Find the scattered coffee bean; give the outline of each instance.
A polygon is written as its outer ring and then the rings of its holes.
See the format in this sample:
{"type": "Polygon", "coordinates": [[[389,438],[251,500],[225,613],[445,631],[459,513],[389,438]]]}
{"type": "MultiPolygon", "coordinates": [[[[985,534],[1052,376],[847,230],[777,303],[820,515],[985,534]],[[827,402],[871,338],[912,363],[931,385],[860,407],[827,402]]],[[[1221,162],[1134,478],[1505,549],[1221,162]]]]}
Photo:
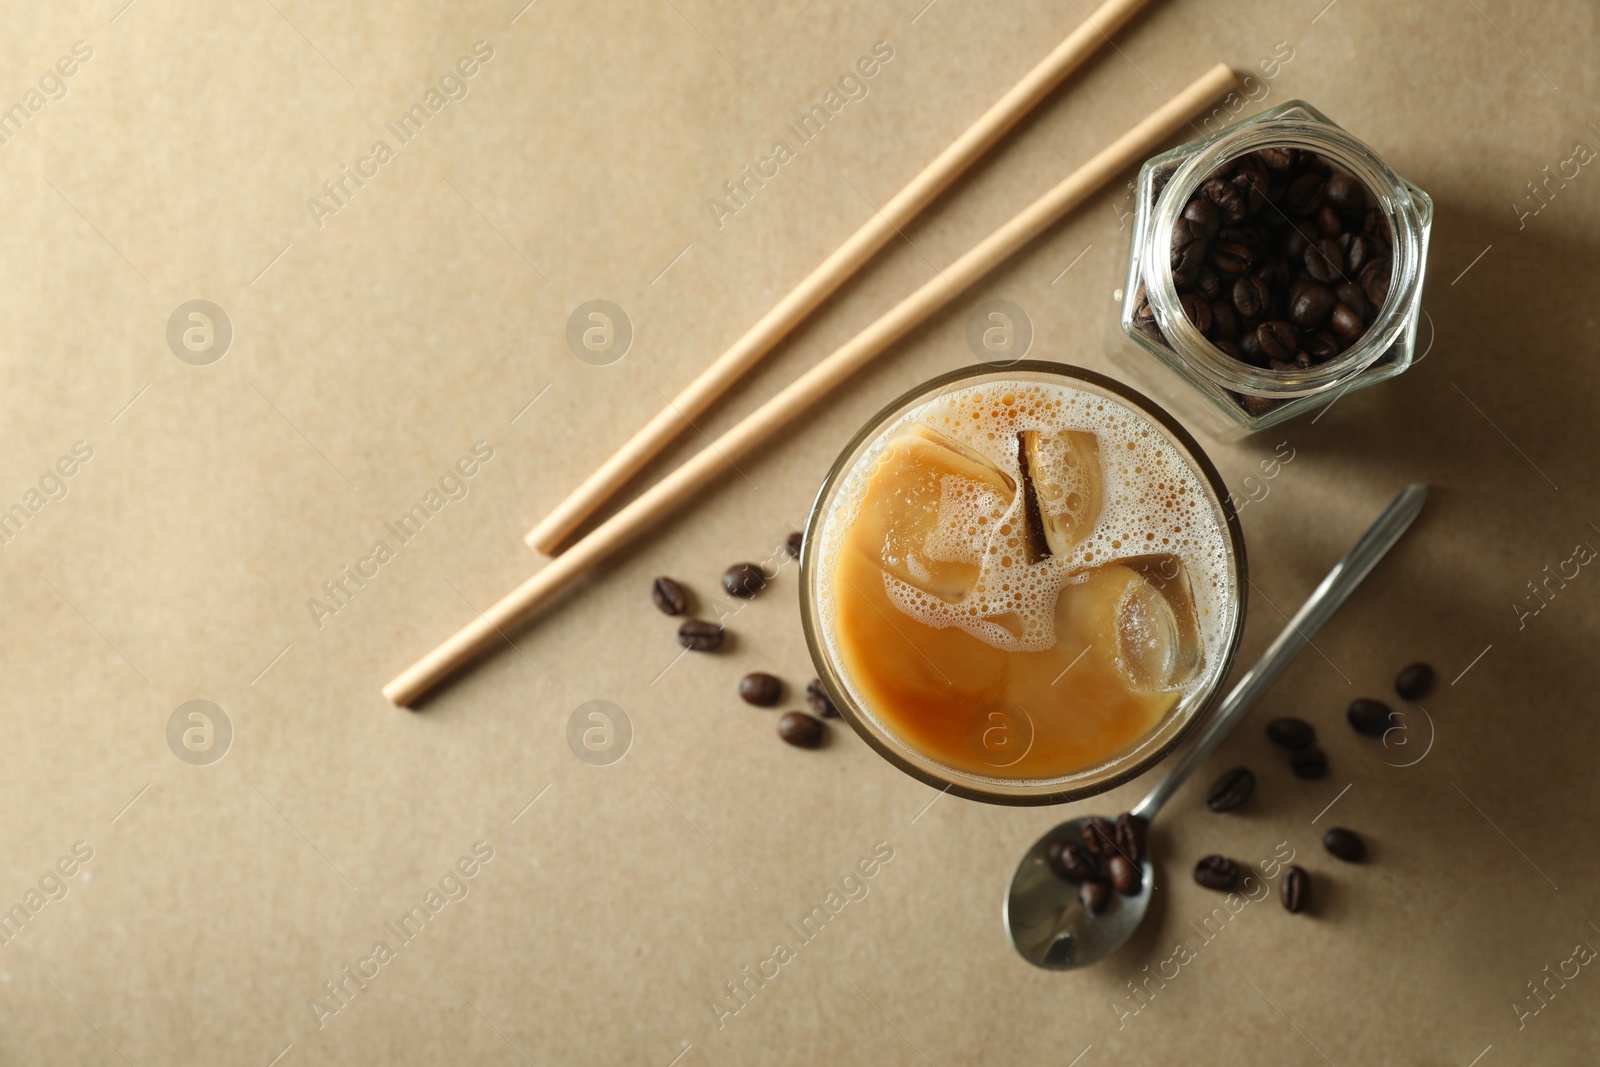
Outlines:
{"type": "Polygon", "coordinates": [[[1069,841],[1055,843],[1049,854],[1049,860],[1053,870],[1061,877],[1069,882],[1080,883],[1098,877],[1099,873],[1093,858],[1081,845],[1069,841]]]}
{"type": "Polygon", "coordinates": [[[1091,855],[1098,857],[1106,857],[1115,853],[1115,825],[1109,820],[1102,817],[1094,816],[1087,819],[1080,829],[1080,835],[1084,846],[1091,855]]]}
{"type": "Polygon", "coordinates": [[[1241,766],[1228,770],[1214,782],[1207,794],[1207,805],[1215,812],[1222,812],[1234,809],[1244,803],[1252,795],[1256,782],[1255,776],[1249,768],[1241,766]]]}
{"type": "Polygon", "coordinates": [[[1143,856],[1145,848],[1146,832],[1146,821],[1141,817],[1135,816],[1130,813],[1124,813],[1117,818],[1115,826],[1115,840],[1117,851],[1122,855],[1136,862],[1143,856]]]}
{"type": "Polygon", "coordinates": [[[1325,776],[1328,766],[1327,755],[1318,747],[1310,747],[1295,752],[1291,758],[1291,769],[1294,775],[1303,779],[1316,779],[1325,776]]]}
{"type": "Polygon", "coordinates": [[[800,747],[815,748],[821,743],[825,730],[825,725],[818,719],[799,711],[788,711],[779,718],[778,732],[781,739],[790,744],[800,747]]]}
{"type": "Polygon", "coordinates": [[[1368,698],[1358,698],[1351,703],[1347,711],[1347,717],[1352,727],[1361,733],[1371,737],[1380,737],[1395,724],[1394,713],[1388,705],[1380,701],[1368,698]]]}
{"type": "Polygon", "coordinates": [[[722,577],[723,588],[731,595],[742,598],[751,598],[765,586],[766,579],[760,566],[754,563],[745,562],[732,565],[724,573],[722,577]]]}
{"type": "Polygon", "coordinates": [[[1310,723],[1298,718],[1285,717],[1272,720],[1267,724],[1266,731],[1269,740],[1282,747],[1294,750],[1305,749],[1315,744],[1316,734],[1314,727],[1310,723]]]}
{"type": "Polygon", "coordinates": [[[1142,887],[1142,871],[1137,865],[1119,854],[1111,857],[1107,862],[1107,872],[1112,886],[1118,893],[1128,896],[1137,895],[1142,887]]]}
{"type": "Polygon", "coordinates": [[[1298,913],[1305,909],[1309,901],[1310,881],[1308,873],[1300,866],[1289,866],[1284,871],[1280,888],[1283,905],[1290,913],[1298,913]]]}
{"type": "Polygon", "coordinates": [[[1110,888],[1107,882],[1099,879],[1094,879],[1083,882],[1080,887],[1079,894],[1079,900],[1082,906],[1092,915],[1099,915],[1104,911],[1110,899],[1110,888]]]}
{"type": "Polygon", "coordinates": [[[716,624],[705,620],[693,619],[682,623],[678,632],[678,639],[681,646],[694,651],[714,651],[723,645],[725,636],[723,628],[716,624]]]}
{"type": "Polygon", "coordinates": [[[1324,845],[1328,852],[1346,862],[1357,863],[1363,862],[1366,856],[1366,847],[1362,838],[1353,831],[1342,828],[1333,828],[1326,833],[1323,840],[1324,845]]]}
{"type": "Polygon", "coordinates": [[[785,542],[785,547],[788,554],[792,559],[799,559],[803,545],[803,533],[800,531],[794,531],[789,534],[785,542]]]}
{"type": "Polygon", "coordinates": [[[763,707],[770,707],[775,705],[781,700],[783,689],[781,681],[771,674],[757,672],[745,675],[739,682],[738,691],[741,698],[750,704],[763,707]]]}
{"type": "Polygon", "coordinates": [[[1194,868],[1193,877],[1198,884],[1206,888],[1221,891],[1229,891],[1233,889],[1239,877],[1239,866],[1235,861],[1220,855],[1209,855],[1200,860],[1194,868]]]}
{"type": "Polygon", "coordinates": [[[656,607],[665,614],[672,616],[680,615],[688,611],[689,601],[687,591],[677,582],[671,578],[663,576],[655,579],[652,584],[651,597],[656,607]]]}
{"type": "Polygon", "coordinates": [[[814,712],[822,718],[836,718],[840,714],[820,679],[814,679],[808,685],[805,692],[806,700],[814,712]]]}
{"type": "Polygon", "coordinates": [[[1414,663],[1403,669],[1396,678],[1395,688],[1399,696],[1408,701],[1416,701],[1428,695],[1434,685],[1435,675],[1433,669],[1426,663],[1414,663]]]}

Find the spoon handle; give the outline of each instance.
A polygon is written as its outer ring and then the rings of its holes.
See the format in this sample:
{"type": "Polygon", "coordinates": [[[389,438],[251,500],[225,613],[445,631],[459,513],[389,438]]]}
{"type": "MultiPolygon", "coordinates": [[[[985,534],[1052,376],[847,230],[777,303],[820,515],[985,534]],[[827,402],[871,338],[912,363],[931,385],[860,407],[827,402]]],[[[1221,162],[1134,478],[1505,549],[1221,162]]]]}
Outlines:
{"type": "Polygon", "coordinates": [[[1208,757],[1267,688],[1407,530],[1420,511],[1427,496],[1427,485],[1413,483],[1401,491],[1343,559],[1331,570],[1259,660],[1225,698],[1203,730],[1170,771],[1132,811],[1149,822],[1191,773],[1208,757]]]}

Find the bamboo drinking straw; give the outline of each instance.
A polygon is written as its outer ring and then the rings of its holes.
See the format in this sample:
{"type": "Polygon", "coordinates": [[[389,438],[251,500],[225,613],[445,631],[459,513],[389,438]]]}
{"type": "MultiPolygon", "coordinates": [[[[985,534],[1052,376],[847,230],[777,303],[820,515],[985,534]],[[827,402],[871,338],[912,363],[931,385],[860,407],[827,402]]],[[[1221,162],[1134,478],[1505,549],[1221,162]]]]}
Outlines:
{"type": "Polygon", "coordinates": [[[1100,7],[880,209],[873,212],[865,223],[583,482],[526,536],[529,545],[552,555],[572,532],[854,273],[1035,106],[1150,0],[1107,0],[1100,7]]]}
{"type": "Polygon", "coordinates": [[[394,705],[408,706],[447,676],[500,641],[510,642],[505,632],[601,560],[628,544],[636,535],[657,525],[664,515],[731,468],[734,463],[810,407],[879,354],[1116,177],[1146,157],[1208,104],[1235,85],[1235,75],[1226,65],[1218,64],[885,314],[727,432],[569,548],[488,610],[385,686],[383,693],[394,705]]]}

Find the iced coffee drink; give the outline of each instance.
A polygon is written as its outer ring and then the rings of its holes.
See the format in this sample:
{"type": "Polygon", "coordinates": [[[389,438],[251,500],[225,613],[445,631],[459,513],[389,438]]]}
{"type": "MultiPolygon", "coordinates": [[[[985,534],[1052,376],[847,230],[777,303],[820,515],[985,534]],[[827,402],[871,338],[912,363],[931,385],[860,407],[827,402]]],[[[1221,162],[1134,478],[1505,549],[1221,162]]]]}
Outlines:
{"type": "Polygon", "coordinates": [[[1217,475],[1191,438],[1148,400],[1108,379],[1060,365],[1034,363],[948,375],[901,402],[864,431],[837,464],[813,511],[804,554],[806,626],[820,672],[853,725],[886,756],[923,779],[983,799],[1045,803],[1104,790],[1158,759],[1198,717],[1232,659],[1242,622],[1243,550],[1236,523],[1221,505],[1217,475]]]}

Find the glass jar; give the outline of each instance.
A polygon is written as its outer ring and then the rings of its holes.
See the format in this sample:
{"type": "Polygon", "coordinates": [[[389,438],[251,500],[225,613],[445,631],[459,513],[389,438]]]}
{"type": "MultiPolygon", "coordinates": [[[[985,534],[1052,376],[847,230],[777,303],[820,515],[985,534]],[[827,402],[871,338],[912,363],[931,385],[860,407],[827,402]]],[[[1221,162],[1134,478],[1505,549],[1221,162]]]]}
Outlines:
{"type": "MultiPolygon", "coordinates": [[[[1307,103],[1296,100],[1147,160],[1139,174],[1130,256],[1121,298],[1120,329],[1141,351],[1119,344],[1117,354],[1145,384],[1187,415],[1223,436],[1239,436],[1274,425],[1403,372],[1413,362],[1427,248],[1434,207],[1428,195],[1390,169],[1373,151],[1307,103]],[[1392,269],[1388,291],[1364,331],[1349,347],[1319,364],[1278,368],[1254,366],[1217,348],[1185,314],[1174,277],[1171,251],[1176,225],[1204,182],[1243,156],[1265,148],[1284,148],[1312,152],[1365,186],[1368,207],[1377,209],[1390,236],[1392,269]],[[1160,336],[1146,335],[1135,322],[1145,298],[1160,336]]],[[[1260,210],[1280,209],[1269,199],[1260,210]]]]}

